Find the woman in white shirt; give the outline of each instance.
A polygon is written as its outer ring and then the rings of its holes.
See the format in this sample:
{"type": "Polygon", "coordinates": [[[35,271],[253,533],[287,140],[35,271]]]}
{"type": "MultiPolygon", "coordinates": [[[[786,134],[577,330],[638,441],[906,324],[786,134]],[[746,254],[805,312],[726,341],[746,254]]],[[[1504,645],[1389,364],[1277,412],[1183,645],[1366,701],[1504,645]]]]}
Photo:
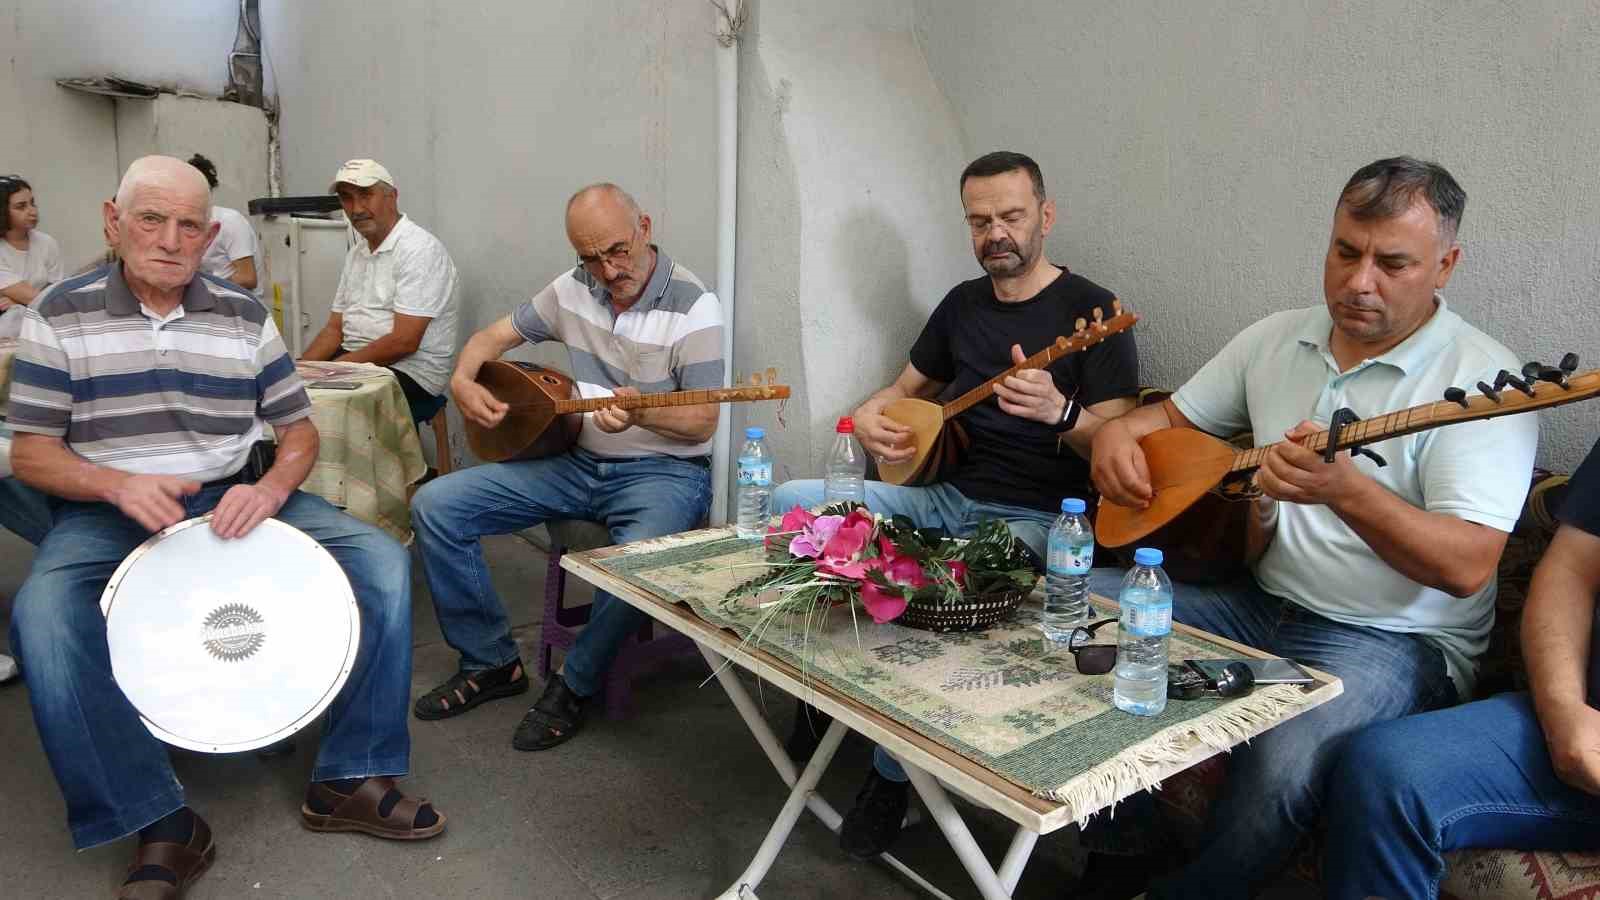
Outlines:
{"type": "Polygon", "coordinates": [[[5,228],[0,243],[0,311],[8,310],[15,305],[27,305],[49,285],[64,278],[59,246],[53,238],[37,229],[39,214],[31,186],[18,175],[0,176],[0,201],[5,213],[5,228]]]}
{"type": "MultiPolygon", "coordinates": [[[[235,209],[213,205],[210,211],[212,219],[221,225],[218,233],[206,250],[200,267],[203,272],[217,276],[249,290],[259,297],[256,238],[248,219],[235,209]]],[[[214,191],[219,184],[216,165],[199,153],[187,161],[204,175],[214,191]]]]}

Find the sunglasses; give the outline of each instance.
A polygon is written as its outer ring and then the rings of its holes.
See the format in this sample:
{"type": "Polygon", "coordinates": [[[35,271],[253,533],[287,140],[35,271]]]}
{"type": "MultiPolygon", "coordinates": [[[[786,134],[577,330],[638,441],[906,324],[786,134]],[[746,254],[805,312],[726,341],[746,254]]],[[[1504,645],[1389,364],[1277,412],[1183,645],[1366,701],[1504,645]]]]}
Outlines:
{"type": "Polygon", "coordinates": [[[1115,666],[1118,647],[1114,644],[1095,644],[1091,643],[1097,630],[1105,625],[1116,622],[1117,618],[1106,618],[1084,626],[1077,626],[1070,634],[1065,648],[1073,655],[1076,667],[1081,674],[1090,675],[1100,675],[1111,671],[1115,666]]]}

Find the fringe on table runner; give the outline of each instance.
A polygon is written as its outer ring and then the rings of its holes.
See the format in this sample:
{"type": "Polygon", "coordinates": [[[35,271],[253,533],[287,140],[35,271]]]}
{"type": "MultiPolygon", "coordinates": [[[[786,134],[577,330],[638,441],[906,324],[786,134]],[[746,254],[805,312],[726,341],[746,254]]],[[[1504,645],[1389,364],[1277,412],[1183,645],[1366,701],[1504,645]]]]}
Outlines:
{"type": "Polygon", "coordinates": [[[1085,827],[1094,814],[1114,804],[1117,799],[1143,789],[1158,789],[1161,781],[1154,775],[1165,765],[1183,762],[1191,756],[1197,743],[1223,753],[1263,731],[1266,726],[1306,703],[1306,694],[1295,685],[1273,685],[1257,689],[1251,695],[1199,717],[1162,730],[1056,788],[1038,793],[1041,797],[1066,805],[1072,810],[1079,828],[1085,827]]]}

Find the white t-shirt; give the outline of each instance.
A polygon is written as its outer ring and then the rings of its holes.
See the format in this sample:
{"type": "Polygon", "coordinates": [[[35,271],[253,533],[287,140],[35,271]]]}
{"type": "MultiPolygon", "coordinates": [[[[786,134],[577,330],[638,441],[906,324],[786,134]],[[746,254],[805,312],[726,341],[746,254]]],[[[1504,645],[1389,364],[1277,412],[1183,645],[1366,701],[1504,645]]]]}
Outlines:
{"type": "Polygon", "coordinates": [[[458,303],[456,269],[443,243],[403,215],[374,253],[359,235],[347,254],[331,311],[342,316],[342,347],[353,352],[393,332],[394,313],[431,318],[416,352],[392,364],[392,368],[404,372],[431,394],[443,394],[448,383],[455,346],[458,303]]]}
{"type": "MultiPolygon", "coordinates": [[[[1329,349],[1332,321],[1325,305],[1277,313],[1246,328],[1172,397],[1174,404],[1196,427],[1221,436],[1250,430],[1258,446],[1274,442],[1302,419],[1327,425],[1336,409],[1348,407],[1364,419],[1439,400],[1450,385],[1471,389],[1480,380],[1493,381],[1498,369],[1518,370],[1521,364],[1509,350],[1467,323],[1438,299],[1435,314],[1404,342],[1384,354],[1341,372],[1329,349]]],[[[1354,531],[1325,506],[1282,503],[1275,537],[1254,571],[1263,589],[1338,622],[1424,636],[1441,649],[1462,697],[1470,696],[1477,657],[1485,650],[1494,616],[1495,578],[1470,597],[1458,598],[1411,580],[1384,562],[1354,531]]],[[[1353,465],[1411,505],[1509,533],[1514,528],[1528,490],[1539,436],[1536,413],[1456,424],[1371,444],[1389,465],[1381,467],[1367,457],[1355,457],[1353,465]]]]}
{"type": "MultiPolygon", "coordinates": [[[[211,209],[211,218],[221,225],[217,235],[208,246],[201,260],[201,271],[231,281],[235,273],[235,260],[257,256],[257,243],[253,228],[246,217],[234,209],[214,205],[211,209]]],[[[252,292],[258,297],[263,296],[259,260],[256,261],[257,285],[252,292]]]]}
{"type": "MultiPolygon", "coordinates": [[[[0,290],[25,281],[39,291],[65,277],[59,247],[56,241],[44,232],[34,229],[29,234],[30,247],[28,251],[20,251],[0,237],[0,290]]],[[[0,312],[0,337],[15,337],[20,333],[22,314],[20,306],[11,306],[0,312]]]]}
{"type": "Polygon", "coordinates": [[[29,234],[30,249],[26,251],[18,250],[7,241],[0,239],[0,290],[24,281],[41,290],[48,285],[63,279],[64,273],[59,246],[53,238],[41,231],[34,229],[29,234]]]}

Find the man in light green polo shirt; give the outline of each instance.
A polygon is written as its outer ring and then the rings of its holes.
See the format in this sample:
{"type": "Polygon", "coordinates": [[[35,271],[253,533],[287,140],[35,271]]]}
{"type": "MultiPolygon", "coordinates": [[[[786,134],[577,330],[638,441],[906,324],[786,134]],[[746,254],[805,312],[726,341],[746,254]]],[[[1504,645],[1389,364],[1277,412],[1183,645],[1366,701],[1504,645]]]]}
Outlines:
{"type": "Polygon", "coordinates": [[[1269,453],[1256,479],[1264,494],[1256,521],[1269,541],[1248,578],[1219,590],[1178,589],[1173,618],[1332,673],[1344,681],[1344,695],[1271,730],[1231,755],[1228,779],[1194,861],[1151,883],[1149,897],[1246,897],[1276,877],[1301,835],[1316,822],[1326,775],[1341,738],[1366,724],[1452,704],[1471,695],[1475,657],[1484,651],[1493,617],[1496,565],[1525,498],[1537,442],[1536,416],[1513,416],[1427,431],[1370,445],[1388,464],[1342,452],[1332,463],[1293,442],[1328,425],[1335,411],[1346,407],[1365,418],[1439,399],[1450,385],[1470,387],[1521,365],[1509,350],[1465,322],[1440,297],[1462,254],[1456,236],[1467,197],[1449,173],[1437,164],[1403,157],[1378,161],[1357,171],[1339,195],[1325,261],[1323,305],[1275,313],[1244,330],[1167,402],[1137,410],[1102,427],[1093,444],[1093,478],[1108,502],[1143,508],[1154,495],[1138,439],[1161,428],[1195,428],[1221,436],[1251,430],[1259,446],[1290,439],[1269,453]]]}

